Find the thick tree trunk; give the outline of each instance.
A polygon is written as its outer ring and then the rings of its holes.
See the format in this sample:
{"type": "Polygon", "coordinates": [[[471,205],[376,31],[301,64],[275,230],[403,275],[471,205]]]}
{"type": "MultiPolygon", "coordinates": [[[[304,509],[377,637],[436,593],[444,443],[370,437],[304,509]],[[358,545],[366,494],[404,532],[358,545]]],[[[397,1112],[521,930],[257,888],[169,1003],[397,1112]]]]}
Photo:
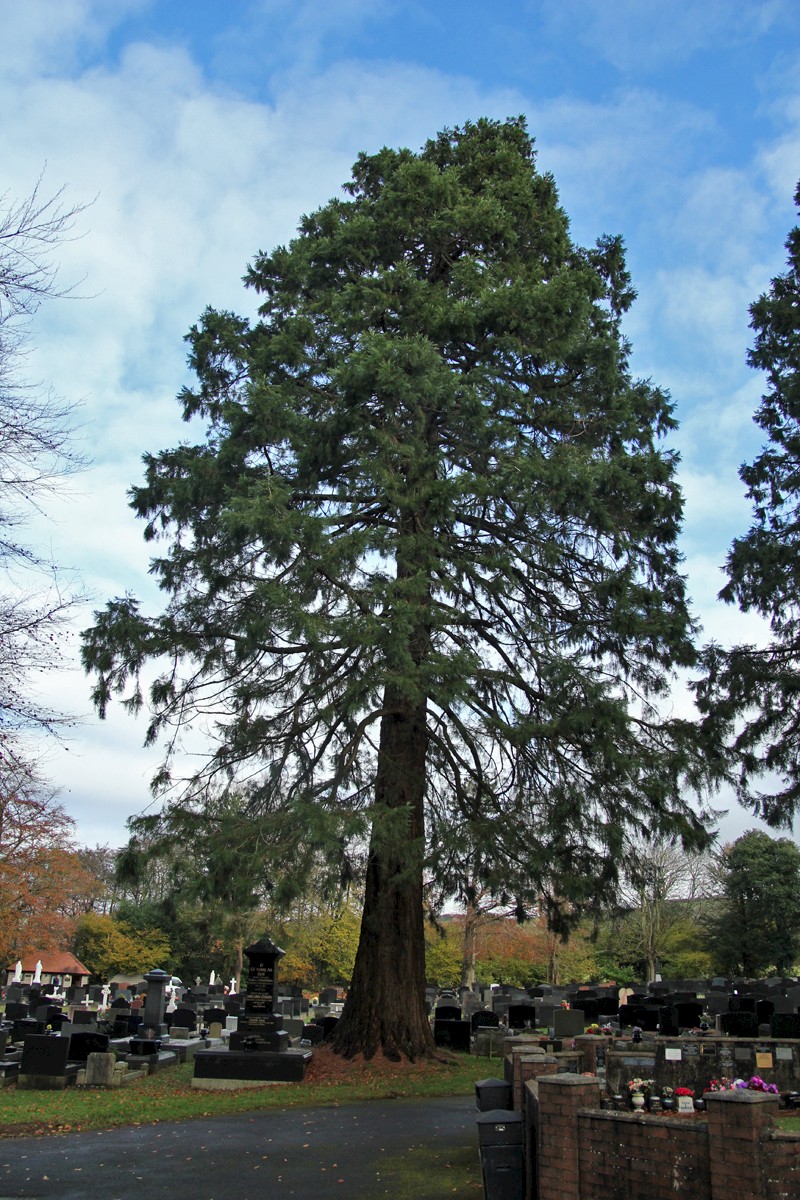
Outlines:
{"type": "Polygon", "coordinates": [[[559,986],[559,939],[555,937],[552,933],[548,933],[548,953],[547,982],[552,986],[559,986]]]}
{"type": "Polygon", "coordinates": [[[424,811],[427,737],[425,700],[414,706],[387,686],[385,694],[376,781],[376,805],[373,820],[360,939],[349,994],[333,1040],[335,1050],[349,1057],[362,1052],[367,1059],[382,1049],[391,1059],[406,1056],[412,1060],[434,1052],[434,1043],[425,1005],[425,958],[423,906],[424,811]]]}
{"type": "Polygon", "coordinates": [[[462,949],[461,986],[472,989],[475,983],[476,967],[477,935],[480,918],[480,913],[476,906],[468,904],[466,908],[463,937],[462,949]]]}
{"type": "Polygon", "coordinates": [[[243,968],[243,949],[244,937],[240,935],[235,939],[235,955],[234,976],[236,991],[238,993],[241,987],[241,979],[243,968]]]}

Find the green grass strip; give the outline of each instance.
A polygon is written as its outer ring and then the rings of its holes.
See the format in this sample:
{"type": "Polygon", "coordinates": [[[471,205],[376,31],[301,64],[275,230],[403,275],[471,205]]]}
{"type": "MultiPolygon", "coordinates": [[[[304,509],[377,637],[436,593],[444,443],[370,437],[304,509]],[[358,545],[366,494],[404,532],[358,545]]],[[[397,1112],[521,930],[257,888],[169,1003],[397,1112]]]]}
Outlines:
{"type": "Polygon", "coordinates": [[[473,1094],[475,1081],[498,1072],[498,1060],[466,1055],[452,1055],[453,1062],[430,1062],[420,1071],[417,1066],[404,1075],[389,1077],[366,1062],[353,1082],[284,1084],[266,1088],[216,1092],[194,1089],[191,1085],[193,1070],[191,1063],[167,1069],[116,1089],[85,1089],[72,1086],[62,1091],[33,1091],[7,1087],[0,1091],[0,1137],[107,1129],[120,1126],[134,1126],[235,1113],[325,1105],[340,1105],[364,1100],[397,1097],[428,1097],[473,1094]]]}

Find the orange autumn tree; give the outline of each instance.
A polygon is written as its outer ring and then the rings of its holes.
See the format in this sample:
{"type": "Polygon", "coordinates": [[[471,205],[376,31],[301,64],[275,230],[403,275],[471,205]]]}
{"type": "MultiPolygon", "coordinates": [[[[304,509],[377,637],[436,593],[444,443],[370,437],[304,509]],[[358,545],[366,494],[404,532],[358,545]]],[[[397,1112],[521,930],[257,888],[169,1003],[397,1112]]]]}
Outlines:
{"type": "Polygon", "coordinates": [[[72,840],[74,823],[64,809],[39,781],[21,773],[11,781],[6,775],[7,785],[0,794],[0,965],[11,963],[26,953],[68,949],[80,911],[84,910],[97,890],[98,882],[84,864],[72,840]]]}
{"type": "Polygon", "coordinates": [[[601,974],[587,925],[579,925],[564,939],[549,928],[543,914],[538,914],[522,924],[510,916],[498,916],[482,925],[477,937],[476,966],[478,976],[484,981],[501,982],[515,986],[528,987],[537,983],[583,983],[601,974]]]}

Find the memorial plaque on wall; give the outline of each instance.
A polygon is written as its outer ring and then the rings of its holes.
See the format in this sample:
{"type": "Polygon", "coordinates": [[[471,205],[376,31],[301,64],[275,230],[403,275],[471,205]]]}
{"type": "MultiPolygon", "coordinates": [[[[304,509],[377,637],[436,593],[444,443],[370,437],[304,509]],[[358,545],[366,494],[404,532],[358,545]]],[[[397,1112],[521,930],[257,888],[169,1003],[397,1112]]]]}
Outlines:
{"type": "Polygon", "coordinates": [[[682,1050],[685,1057],[692,1057],[699,1056],[699,1045],[696,1043],[687,1043],[682,1046],[682,1050]]]}
{"type": "Polygon", "coordinates": [[[778,1061],[787,1061],[791,1062],[793,1059],[793,1052],[791,1047],[779,1046],[775,1048],[775,1056],[778,1061]]]}

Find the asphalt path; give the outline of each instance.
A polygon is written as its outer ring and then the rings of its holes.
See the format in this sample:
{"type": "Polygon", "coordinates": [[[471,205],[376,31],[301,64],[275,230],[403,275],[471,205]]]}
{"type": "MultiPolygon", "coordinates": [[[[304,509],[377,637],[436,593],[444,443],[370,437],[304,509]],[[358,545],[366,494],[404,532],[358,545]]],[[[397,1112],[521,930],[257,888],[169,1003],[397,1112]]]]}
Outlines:
{"type": "MultiPolygon", "coordinates": [[[[448,1157],[472,1148],[477,1162],[478,1148],[475,1101],[463,1096],[423,1100],[380,1100],[347,1105],[242,1114],[93,1132],[0,1140],[0,1200],[57,1197],[61,1200],[242,1200],[268,1200],[294,1197],[298,1200],[371,1200],[399,1193],[401,1163],[411,1166],[420,1176],[412,1194],[420,1200],[438,1200],[443,1194],[440,1175],[426,1187],[425,1167],[446,1164],[448,1157]]],[[[461,1200],[447,1188],[453,1200],[461,1200]]]]}

